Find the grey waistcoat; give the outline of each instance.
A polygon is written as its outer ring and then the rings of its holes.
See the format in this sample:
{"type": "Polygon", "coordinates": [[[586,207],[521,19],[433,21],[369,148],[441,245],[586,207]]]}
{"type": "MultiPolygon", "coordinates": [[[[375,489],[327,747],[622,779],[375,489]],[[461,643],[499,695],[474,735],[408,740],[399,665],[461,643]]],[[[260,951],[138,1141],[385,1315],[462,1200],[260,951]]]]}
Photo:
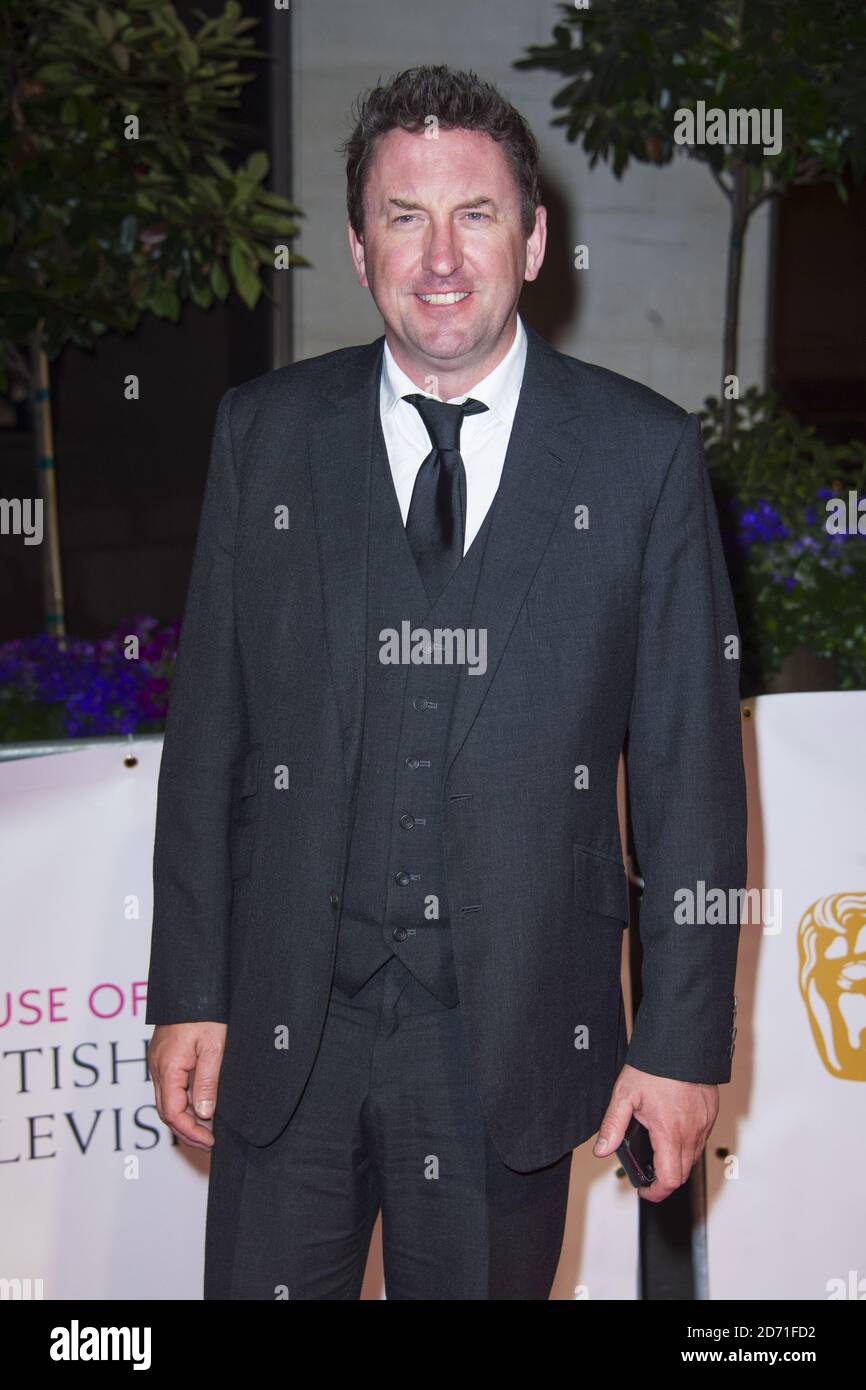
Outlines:
{"type": "MultiPolygon", "coordinates": [[[[442,801],[445,751],[450,715],[458,681],[481,679],[469,673],[468,663],[443,660],[406,664],[405,623],[426,629],[436,643],[435,628],[466,631],[496,499],[466,554],[432,608],[412,555],[395,492],[378,412],[375,421],[370,506],[367,612],[367,687],[360,778],[343,900],[334,980],[338,987],[351,997],[394,953],[441,1002],[454,1005],[458,997],[452,950],[443,843],[442,801]],[[399,665],[381,661],[385,628],[395,630],[400,642],[399,665]]],[[[460,653],[459,643],[452,647],[446,633],[443,656],[460,653]]]]}

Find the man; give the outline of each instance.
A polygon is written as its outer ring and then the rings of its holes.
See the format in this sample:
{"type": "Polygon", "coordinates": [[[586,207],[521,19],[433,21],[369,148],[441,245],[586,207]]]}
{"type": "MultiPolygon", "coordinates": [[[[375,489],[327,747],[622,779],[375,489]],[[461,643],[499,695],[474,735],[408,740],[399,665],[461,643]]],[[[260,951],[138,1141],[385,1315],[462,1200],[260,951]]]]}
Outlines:
{"type": "Polygon", "coordinates": [[[658,1178],[640,1195],[661,1201],[687,1179],[718,1114],[717,1084],[730,1080],[738,922],[684,924],[675,916],[684,891],[739,890],[745,881],[745,793],[739,728],[737,630],[696,418],[643,386],[555,352],[516,312],[522,285],[541,271],[547,216],[538,199],[536,142],[518,112],[476,76],[439,67],[411,69],[366,96],[346,148],[350,246],[360,284],[369,289],[385,323],[384,338],[294,365],[229,391],[220,405],[160,769],[154,865],[155,910],[147,1021],[157,1024],[150,1052],[160,1115],[184,1144],[213,1150],[207,1220],[205,1298],[358,1299],[373,1222],[381,1208],[388,1299],[547,1299],[562,1240],[571,1150],[601,1128],[596,1154],[613,1154],[634,1114],[650,1131],[658,1178]],[[625,746],[635,847],[642,875],[643,998],[628,1042],[619,977],[627,898],[616,803],[617,760],[625,746]]]}

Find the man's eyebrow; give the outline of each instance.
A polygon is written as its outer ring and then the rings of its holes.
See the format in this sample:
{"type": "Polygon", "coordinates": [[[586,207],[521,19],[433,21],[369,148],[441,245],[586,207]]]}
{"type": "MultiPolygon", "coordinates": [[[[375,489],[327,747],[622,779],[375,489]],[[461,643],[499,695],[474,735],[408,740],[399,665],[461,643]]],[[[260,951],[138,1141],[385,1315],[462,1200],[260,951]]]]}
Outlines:
{"type": "MultiPolygon", "coordinates": [[[[459,203],[454,206],[465,209],[474,209],[488,205],[494,208],[497,206],[494,199],[486,195],[481,195],[459,203]]],[[[419,210],[421,205],[411,199],[398,197],[391,197],[386,200],[388,205],[407,211],[414,211],[419,210]]]]}

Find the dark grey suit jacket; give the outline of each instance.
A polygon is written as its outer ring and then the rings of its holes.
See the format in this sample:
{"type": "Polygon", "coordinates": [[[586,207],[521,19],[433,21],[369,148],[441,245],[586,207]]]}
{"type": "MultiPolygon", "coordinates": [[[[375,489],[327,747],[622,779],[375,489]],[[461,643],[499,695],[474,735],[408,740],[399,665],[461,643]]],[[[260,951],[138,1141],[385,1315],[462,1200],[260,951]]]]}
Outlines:
{"type": "MultiPolygon", "coordinates": [[[[560,354],[529,328],[527,362],[471,622],[488,633],[487,672],[461,676],[448,747],[443,813],[456,970],[469,1047],[491,1137],[502,1159],[522,1172],[551,1162],[597,1130],[622,1058],[648,1072],[694,1083],[730,1079],[733,992],[739,929],[736,910],[725,925],[679,925],[674,916],[676,890],[741,890],[746,878],[746,807],[739,716],[739,664],[724,647],[738,632],[696,417],[638,383],[560,354]],[[616,804],[617,760],[625,742],[636,853],[645,882],[640,921],[645,993],[628,1043],[619,981],[622,933],[628,913],[616,804]]],[[[383,343],[383,338],[284,368],[228,391],[220,404],[172,691],[159,779],[154,858],[154,912],[147,1023],[222,1020],[229,1024],[216,1107],[252,1144],[266,1145],[286,1126],[313,1065],[327,1008],[359,760],[364,703],[367,490],[383,343]]]]}

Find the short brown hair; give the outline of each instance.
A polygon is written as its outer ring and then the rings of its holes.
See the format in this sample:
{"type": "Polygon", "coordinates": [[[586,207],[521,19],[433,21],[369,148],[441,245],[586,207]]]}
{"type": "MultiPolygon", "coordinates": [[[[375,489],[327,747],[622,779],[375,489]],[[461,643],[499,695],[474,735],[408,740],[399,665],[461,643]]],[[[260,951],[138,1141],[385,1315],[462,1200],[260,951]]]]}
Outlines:
{"type": "Polygon", "coordinates": [[[474,72],[454,71],[444,65],[412,67],[394,76],[388,85],[369,89],[356,104],[354,129],[339,150],[346,155],[347,205],[350,223],[359,239],[363,239],[363,200],[365,183],[378,138],[396,127],[415,134],[427,129],[427,117],[436,116],[440,128],[482,131],[502,144],[520,194],[522,227],[527,237],[532,232],[540,199],[538,180],[539,147],[524,117],[488,82],[481,80],[474,72]]]}

